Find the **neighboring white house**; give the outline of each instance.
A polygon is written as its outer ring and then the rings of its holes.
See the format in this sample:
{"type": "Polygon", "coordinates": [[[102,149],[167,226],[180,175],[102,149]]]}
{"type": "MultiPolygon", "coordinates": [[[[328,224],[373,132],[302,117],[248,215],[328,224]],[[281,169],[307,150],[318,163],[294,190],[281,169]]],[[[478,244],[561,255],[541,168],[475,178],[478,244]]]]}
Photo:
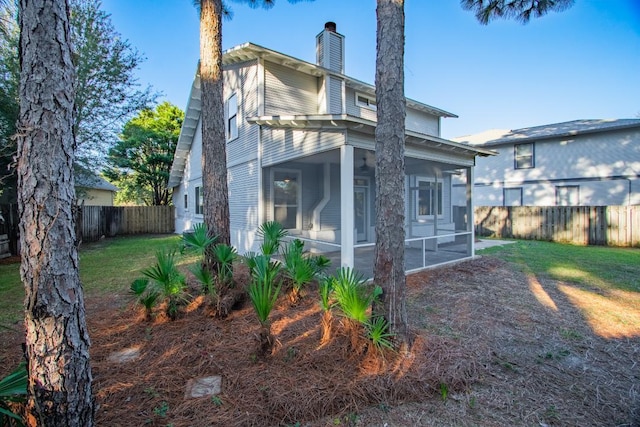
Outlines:
{"type": "Polygon", "coordinates": [[[475,174],[474,205],[479,206],[507,206],[522,205],[545,206],[579,205],[586,206],[617,205],[640,205],[640,119],[592,120],[579,120],[507,131],[496,130],[454,139],[475,146],[497,151],[498,155],[478,159],[475,174]]]}
{"type": "MultiPolygon", "coordinates": [[[[261,223],[272,219],[282,223],[291,235],[304,240],[309,248],[322,252],[333,252],[340,255],[340,264],[354,266],[356,260],[369,257],[367,263],[372,264],[372,248],[374,244],[375,149],[376,104],[374,87],[346,76],[344,72],[344,36],[336,32],[335,23],[327,23],[317,38],[317,64],[312,64],[254,44],[247,43],[225,51],[223,57],[227,157],[232,244],[242,253],[258,250],[259,244],[256,230],[261,223]]],[[[406,214],[407,246],[428,249],[433,258],[426,257],[424,249],[414,265],[407,257],[407,270],[473,256],[472,227],[456,228],[451,199],[452,175],[462,176],[468,184],[469,194],[462,208],[471,215],[471,179],[476,155],[489,155],[490,151],[440,138],[441,117],[457,117],[440,109],[407,98],[406,131],[406,214]]],[[[195,76],[168,184],[173,189],[177,232],[182,232],[203,221],[200,77],[195,76]]]]}

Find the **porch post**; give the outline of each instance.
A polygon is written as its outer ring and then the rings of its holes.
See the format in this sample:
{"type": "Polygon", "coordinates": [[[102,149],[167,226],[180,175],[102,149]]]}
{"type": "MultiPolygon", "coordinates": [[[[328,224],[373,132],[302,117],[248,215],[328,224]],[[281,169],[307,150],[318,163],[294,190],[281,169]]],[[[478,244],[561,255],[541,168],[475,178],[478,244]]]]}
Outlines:
{"type": "Polygon", "coordinates": [[[475,256],[475,225],[473,200],[474,186],[474,166],[467,167],[466,197],[467,215],[467,231],[470,231],[471,233],[468,245],[469,256],[475,256]]]}
{"type": "Polygon", "coordinates": [[[354,180],[354,147],[346,144],[340,147],[340,175],[341,207],[341,266],[354,268],[354,230],[355,226],[354,217],[354,190],[353,186],[354,180]]]}

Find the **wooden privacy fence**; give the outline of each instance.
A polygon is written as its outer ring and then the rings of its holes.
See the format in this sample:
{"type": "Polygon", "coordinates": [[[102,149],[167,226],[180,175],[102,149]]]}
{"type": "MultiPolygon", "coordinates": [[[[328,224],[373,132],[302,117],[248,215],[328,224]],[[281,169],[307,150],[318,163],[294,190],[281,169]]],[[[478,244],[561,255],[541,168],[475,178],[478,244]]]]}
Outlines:
{"type": "Polygon", "coordinates": [[[102,236],[111,237],[117,235],[140,234],[166,234],[175,232],[174,206],[144,206],[126,207],[104,206],[84,206],[78,208],[78,215],[76,219],[78,239],[84,242],[98,241],[102,236]]]}
{"type": "Polygon", "coordinates": [[[551,206],[547,207],[529,206],[481,206],[474,209],[476,235],[493,237],[564,242],[582,245],[631,246],[640,246],[640,206],[551,206]]]}

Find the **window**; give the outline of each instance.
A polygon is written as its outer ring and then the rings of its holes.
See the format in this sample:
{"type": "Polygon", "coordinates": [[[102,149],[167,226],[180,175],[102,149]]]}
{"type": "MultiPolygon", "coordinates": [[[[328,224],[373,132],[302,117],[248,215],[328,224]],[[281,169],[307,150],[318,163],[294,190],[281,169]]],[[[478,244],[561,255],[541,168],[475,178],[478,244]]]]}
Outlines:
{"type": "Polygon", "coordinates": [[[273,217],[274,221],[278,222],[286,229],[295,229],[300,228],[299,225],[300,177],[300,171],[291,171],[277,170],[273,172],[273,217]]]}
{"type": "Polygon", "coordinates": [[[534,155],[534,143],[528,143],[526,144],[519,144],[514,146],[515,169],[535,168],[534,155]]]}
{"type": "Polygon", "coordinates": [[[504,188],[504,206],[523,206],[522,197],[522,190],[521,186],[516,188],[504,188]]]}
{"type": "Polygon", "coordinates": [[[188,196],[186,193],[184,196],[184,209],[187,210],[188,208],[188,196]]]}
{"type": "Polygon", "coordinates": [[[376,102],[375,98],[365,95],[357,93],[356,94],[356,105],[375,110],[377,109],[376,102]]]}
{"type": "Polygon", "coordinates": [[[556,186],[556,206],[579,206],[579,186],[556,186]]]}
{"type": "Polygon", "coordinates": [[[237,118],[238,112],[237,97],[234,93],[227,101],[227,122],[226,126],[227,140],[232,140],[238,137],[238,125],[237,118]]]}
{"type": "Polygon", "coordinates": [[[202,187],[197,186],[196,188],[195,186],[195,213],[201,215],[203,214],[203,194],[202,187]]]}
{"type": "Polygon", "coordinates": [[[443,189],[441,181],[437,183],[426,179],[422,179],[418,178],[417,201],[416,205],[418,217],[433,216],[436,211],[438,216],[443,215],[443,205],[442,201],[443,197],[443,189]]]}

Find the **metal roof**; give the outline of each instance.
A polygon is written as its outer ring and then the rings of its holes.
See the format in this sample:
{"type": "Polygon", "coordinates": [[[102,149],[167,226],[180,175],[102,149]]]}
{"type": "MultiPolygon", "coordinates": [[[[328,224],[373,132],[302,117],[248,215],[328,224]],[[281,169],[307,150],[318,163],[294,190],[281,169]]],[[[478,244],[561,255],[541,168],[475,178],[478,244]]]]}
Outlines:
{"type": "Polygon", "coordinates": [[[640,128],[640,119],[583,119],[553,124],[531,127],[496,133],[496,132],[489,131],[479,134],[456,138],[454,140],[477,146],[491,146],[518,143],[522,142],[572,136],[633,128],[640,128]],[[500,135],[497,139],[494,137],[500,135]]]}

